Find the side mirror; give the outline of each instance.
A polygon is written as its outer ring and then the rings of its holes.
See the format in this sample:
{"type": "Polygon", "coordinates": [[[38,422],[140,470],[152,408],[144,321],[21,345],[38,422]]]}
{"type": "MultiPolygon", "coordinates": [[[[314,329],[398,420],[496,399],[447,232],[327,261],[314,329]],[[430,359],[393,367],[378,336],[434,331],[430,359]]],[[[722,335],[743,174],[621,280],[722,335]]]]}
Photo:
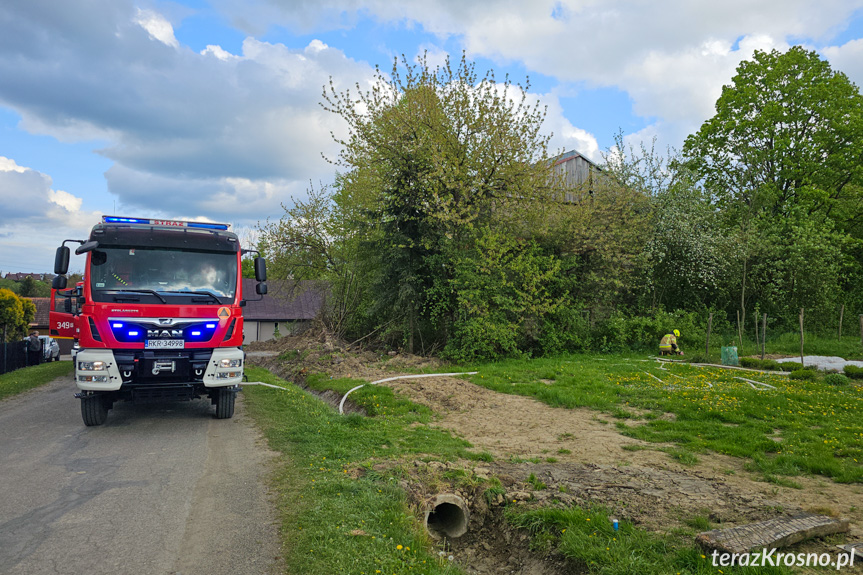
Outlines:
{"type": "Polygon", "coordinates": [[[266,270],[266,263],[264,258],[260,257],[256,257],[254,261],[255,279],[259,282],[266,281],[267,277],[266,270]]]}
{"type": "MultiPolygon", "coordinates": [[[[57,290],[61,290],[67,288],[67,280],[66,276],[62,275],[56,275],[52,281],[52,289],[57,290]]],[[[69,248],[58,248],[58,257],[59,255],[59,249],[66,249],[66,261],[68,266],[68,256],[69,248]]]]}
{"type": "MultiPolygon", "coordinates": [[[[70,249],[65,245],[57,248],[55,256],[54,273],[59,275],[63,275],[67,273],[70,259],[70,249]]],[[[65,288],[64,284],[63,288],[58,288],[61,289],[65,288]]]]}
{"type": "Polygon", "coordinates": [[[91,251],[99,247],[99,241],[87,241],[77,248],[76,249],[76,255],[80,255],[91,251]]]}
{"type": "Polygon", "coordinates": [[[267,294],[267,287],[266,283],[260,283],[256,284],[256,293],[259,295],[263,295],[267,294]]]}

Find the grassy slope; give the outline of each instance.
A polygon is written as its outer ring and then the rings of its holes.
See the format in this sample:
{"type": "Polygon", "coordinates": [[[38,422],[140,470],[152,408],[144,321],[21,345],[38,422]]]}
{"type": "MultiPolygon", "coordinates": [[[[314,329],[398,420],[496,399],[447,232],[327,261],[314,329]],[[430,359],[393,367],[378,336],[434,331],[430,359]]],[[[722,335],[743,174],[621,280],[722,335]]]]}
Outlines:
{"type": "MultiPolygon", "coordinates": [[[[262,428],[271,448],[284,454],[283,463],[276,477],[285,534],[288,573],[323,574],[459,573],[452,564],[439,558],[427,536],[420,529],[404,493],[398,485],[398,462],[415,458],[453,459],[478,457],[467,451],[468,444],[445,433],[425,427],[431,415],[427,409],[397,398],[387,388],[369,388],[356,393],[350,398],[376,413],[377,417],[342,416],[313,396],[259,368],[248,368],[249,379],[287,387],[285,391],[249,386],[244,391],[249,411],[262,428]],[[375,469],[375,462],[388,461],[387,470],[375,469]]],[[[358,383],[354,380],[335,380],[330,387],[347,390],[358,383]]]]}
{"type": "Polygon", "coordinates": [[[51,362],[30,367],[19,369],[0,376],[0,400],[47,383],[59,377],[71,374],[73,367],[72,362],[51,362]]]}

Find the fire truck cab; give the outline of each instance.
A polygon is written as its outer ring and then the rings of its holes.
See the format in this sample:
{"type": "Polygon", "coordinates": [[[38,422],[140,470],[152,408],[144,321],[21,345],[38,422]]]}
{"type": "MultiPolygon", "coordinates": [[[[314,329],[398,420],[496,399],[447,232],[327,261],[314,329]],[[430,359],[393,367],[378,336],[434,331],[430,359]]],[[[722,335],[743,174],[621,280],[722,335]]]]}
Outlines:
{"type": "MultiPolygon", "coordinates": [[[[79,348],[75,360],[75,377],[84,423],[89,426],[103,424],[115,400],[187,400],[208,396],[215,406],[215,416],[221,419],[233,416],[236,393],[240,390],[244,369],[241,264],[242,255],[252,250],[242,250],[236,235],[228,231],[227,224],[103,216],[101,223],[94,226],[88,240],[68,240],[56,251],[54,290],[65,290],[70,253],[66,243],[72,241],[80,244],[75,253],[86,256],[84,279],[74,294],[76,306],[71,315],[79,348]]],[[[255,258],[256,292],[261,295],[267,292],[265,262],[261,257],[255,258]]],[[[67,319],[58,314],[58,322],[67,319]]]]}

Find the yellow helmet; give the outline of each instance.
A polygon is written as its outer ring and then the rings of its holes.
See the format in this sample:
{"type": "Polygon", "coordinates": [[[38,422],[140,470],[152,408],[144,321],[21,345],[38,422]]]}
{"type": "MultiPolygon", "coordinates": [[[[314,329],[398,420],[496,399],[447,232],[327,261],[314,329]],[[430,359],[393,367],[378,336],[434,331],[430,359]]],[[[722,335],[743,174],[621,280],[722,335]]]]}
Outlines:
{"type": "Polygon", "coordinates": [[[673,333],[675,337],[680,337],[680,334],[679,330],[675,329],[674,328],[673,333]]]}

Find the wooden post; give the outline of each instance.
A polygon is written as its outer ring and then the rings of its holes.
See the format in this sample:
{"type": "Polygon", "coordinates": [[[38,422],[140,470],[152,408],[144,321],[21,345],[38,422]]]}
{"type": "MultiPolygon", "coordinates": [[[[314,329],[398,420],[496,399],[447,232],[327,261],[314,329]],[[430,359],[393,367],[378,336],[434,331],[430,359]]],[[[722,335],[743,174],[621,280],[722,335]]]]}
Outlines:
{"type": "Polygon", "coordinates": [[[860,320],[861,344],[862,347],[863,345],[863,314],[861,314],[859,318],[860,320]]]}
{"type": "Polygon", "coordinates": [[[766,336],[766,326],[767,314],[764,312],[762,322],[762,350],[761,359],[763,360],[765,356],[766,336]]]}
{"type": "Polygon", "coordinates": [[[838,335],[838,339],[841,343],[842,330],[842,326],[844,313],[844,304],[842,304],[840,308],[840,315],[839,324],[838,335]]]}
{"type": "MultiPolygon", "coordinates": [[[[710,312],[708,320],[707,334],[706,343],[706,354],[707,360],[709,363],[709,340],[712,327],[712,319],[714,313],[710,312]]],[[[861,326],[863,326],[863,316],[861,316],[861,326]]]]}
{"type": "Polygon", "coordinates": [[[740,318],[740,310],[737,310],[737,321],[738,333],[739,349],[739,353],[742,353],[742,336],[740,318]]]}
{"type": "Polygon", "coordinates": [[[759,332],[758,327],[759,319],[757,313],[753,315],[755,327],[755,340],[756,350],[757,348],[758,342],[760,341],[759,336],[759,332]]]}
{"type": "Polygon", "coordinates": [[[803,351],[804,347],[804,310],[805,309],[801,308],[799,319],[800,323],[800,350],[801,364],[805,367],[803,351]]]}

